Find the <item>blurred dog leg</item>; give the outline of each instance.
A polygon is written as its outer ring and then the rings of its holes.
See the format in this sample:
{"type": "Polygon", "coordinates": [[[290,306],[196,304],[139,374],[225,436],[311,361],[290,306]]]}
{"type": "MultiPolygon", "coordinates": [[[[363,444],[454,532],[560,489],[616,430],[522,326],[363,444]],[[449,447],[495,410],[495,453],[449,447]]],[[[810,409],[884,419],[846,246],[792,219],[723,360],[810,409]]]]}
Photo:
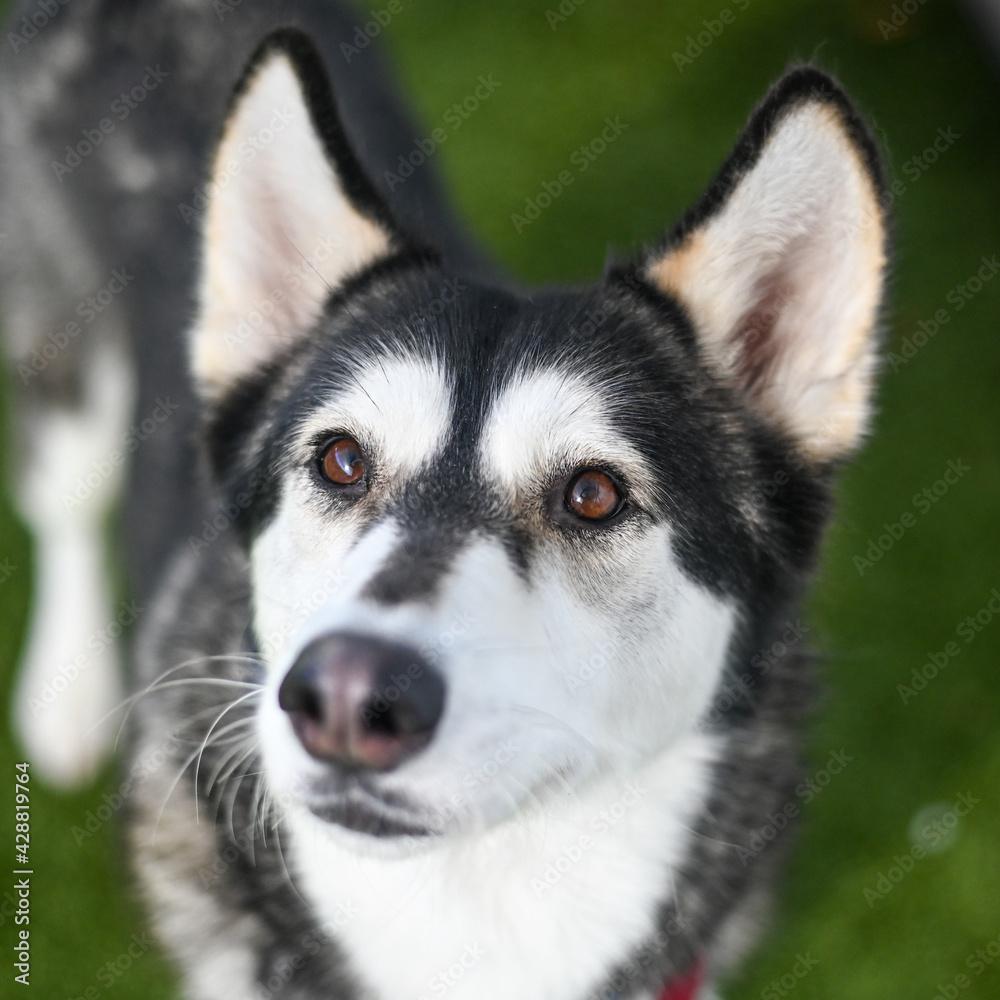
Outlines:
{"type": "Polygon", "coordinates": [[[89,780],[108,754],[120,720],[105,718],[122,698],[122,685],[113,633],[117,631],[111,584],[106,569],[104,529],[122,484],[126,447],[124,441],[133,398],[123,351],[106,339],[90,352],[79,375],[82,392],[78,406],[35,405],[23,441],[19,508],[35,540],[35,578],[30,624],[14,702],[15,726],[33,765],[52,784],[69,787],[89,780]]]}

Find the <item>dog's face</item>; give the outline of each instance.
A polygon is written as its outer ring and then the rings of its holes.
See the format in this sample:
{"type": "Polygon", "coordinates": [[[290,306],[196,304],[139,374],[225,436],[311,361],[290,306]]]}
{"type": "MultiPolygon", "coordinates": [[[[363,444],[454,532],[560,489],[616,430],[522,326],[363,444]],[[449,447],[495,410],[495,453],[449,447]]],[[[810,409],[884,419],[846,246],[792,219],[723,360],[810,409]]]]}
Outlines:
{"type": "Polygon", "coordinates": [[[792,74],[770,95],[706,199],[664,246],[612,271],[594,288],[524,298],[448,274],[397,227],[350,153],[303,43],[284,37],[263,48],[233,106],[216,164],[218,184],[207,214],[202,309],[193,340],[194,367],[210,407],[213,462],[229,500],[245,508],[257,644],[267,669],[258,727],[270,789],[357,836],[428,838],[488,827],[581,787],[600,773],[629,774],[706,723],[724,671],[738,663],[810,567],[821,526],[829,471],[863,433],[873,365],[872,331],[880,298],[884,229],[874,158],[862,128],[838,90],[817,73],[792,74]],[[292,126],[234,178],[226,163],[276,106],[293,109],[292,126]]]}
{"type": "Polygon", "coordinates": [[[704,711],[717,682],[737,613],[717,553],[733,547],[738,511],[724,482],[706,488],[699,477],[720,475],[706,455],[716,449],[721,466],[740,474],[720,438],[727,434],[683,349],[658,349],[648,327],[670,329],[626,287],[529,303],[468,286],[435,315],[432,304],[448,295],[449,281],[419,266],[395,273],[353,297],[350,307],[322,322],[318,338],[297,360],[289,417],[264,445],[275,477],[273,510],[252,543],[257,635],[273,663],[261,726],[273,774],[290,787],[307,776],[311,790],[341,822],[369,827],[373,811],[395,818],[400,828],[437,830],[493,822],[529,803],[577,786],[599,770],[627,773],[669,744],[704,711]],[[386,719],[434,673],[443,687],[443,711],[428,745],[392,769],[373,768],[352,780],[351,810],[336,798],[343,768],[308,757],[278,705],[277,689],[309,643],[344,632],[391,640],[411,651],[395,659],[371,692],[371,722],[386,719]],[[363,793],[389,798],[392,809],[364,809],[363,793]]]}

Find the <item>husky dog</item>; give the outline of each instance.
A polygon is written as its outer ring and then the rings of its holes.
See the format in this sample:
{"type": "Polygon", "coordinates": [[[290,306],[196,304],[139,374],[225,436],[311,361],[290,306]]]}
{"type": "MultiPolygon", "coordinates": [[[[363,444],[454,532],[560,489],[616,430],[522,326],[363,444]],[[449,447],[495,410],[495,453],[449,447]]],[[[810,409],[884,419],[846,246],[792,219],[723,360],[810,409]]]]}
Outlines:
{"type": "Polygon", "coordinates": [[[584,288],[518,293],[492,271],[454,223],[426,162],[401,184],[386,179],[419,134],[400,111],[372,45],[360,50],[357,21],[328,2],[206,5],[76,0],[5,61],[3,123],[4,298],[8,346],[23,407],[24,514],[38,540],[39,590],[21,693],[21,731],[50,776],[70,782],[96,763],[102,749],[86,733],[114,699],[109,645],[92,639],[116,617],[100,568],[99,534],[122,466],[129,476],[124,537],[139,636],[131,661],[130,749],[122,788],[135,867],[156,929],[193,998],[417,998],[561,1000],[707,997],[757,936],[787,836],[811,673],[798,609],[829,514],[834,472],[859,444],[869,419],[887,242],[886,199],[877,150],[864,123],[836,82],[812,67],[793,68],[766,96],[707,192],[663,240],[584,288]]]}

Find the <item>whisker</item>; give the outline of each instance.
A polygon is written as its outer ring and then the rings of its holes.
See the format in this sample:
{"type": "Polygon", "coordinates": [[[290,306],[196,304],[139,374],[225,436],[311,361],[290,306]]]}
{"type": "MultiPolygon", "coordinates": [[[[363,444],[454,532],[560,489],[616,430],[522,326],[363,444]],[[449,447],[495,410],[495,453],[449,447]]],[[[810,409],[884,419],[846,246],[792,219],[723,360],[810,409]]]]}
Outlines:
{"type": "MultiPolygon", "coordinates": [[[[216,732],[216,740],[213,741],[216,746],[223,737],[238,729],[254,722],[254,716],[247,716],[230,723],[216,732]]],[[[222,761],[207,779],[208,784],[207,789],[210,793],[219,777],[222,770],[225,766],[225,762],[230,758],[224,757],[222,761]]],[[[248,740],[252,743],[255,742],[253,734],[251,732],[243,737],[244,742],[248,740]]]]}
{"type": "MultiPolygon", "coordinates": [[[[229,828],[234,843],[238,840],[235,830],[235,815],[238,793],[244,779],[248,776],[261,773],[249,770],[256,764],[258,758],[256,743],[251,741],[244,751],[235,762],[226,780],[226,787],[220,800],[220,811],[224,809],[226,795],[231,792],[229,810],[229,828]],[[234,782],[232,781],[241,765],[243,769],[234,782]]],[[[248,823],[246,832],[250,840],[250,849],[253,862],[255,863],[254,850],[254,843],[256,836],[255,824],[252,817],[248,823]]]]}
{"type": "Polygon", "coordinates": [[[267,818],[261,806],[262,801],[267,795],[266,783],[262,777],[254,782],[253,792],[251,802],[250,818],[251,824],[255,830],[259,827],[263,845],[267,847],[267,818]]]}
{"type": "Polygon", "coordinates": [[[169,674],[188,666],[192,666],[210,659],[234,659],[234,656],[215,656],[189,661],[167,670],[145,688],[127,697],[95,723],[88,732],[92,732],[115,713],[128,706],[127,710],[116,735],[114,746],[116,750],[132,709],[139,699],[153,692],[185,684],[210,683],[262,687],[259,683],[212,676],[185,678],[168,681],[162,680],[169,674]]]}
{"type": "Polygon", "coordinates": [[[199,821],[199,801],[200,797],[197,793],[201,762],[204,752],[208,745],[215,728],[225,715],[252,697],[259,694],[263,689],[257,685],[255,689],[241,696],[229,704],[218,716],[207,731],[198,753],[198,758],[194,773],[196,816],[196,822],[199,821]]]}
{"type": "MultiPolygon", "coordinates": [[[[207,745],[207,741],[211,734],[211,727],[208,734],[201,743],[184,761],[179,768],[178,772],[166,794],[154,825],[153,840],[155,844],[155,836],[160,821],[174,791],[190,765],[197,758],[200,764],[201,757],[207,745]]],[[[256,691],[249,692],[234,702],[230,702],[217,718],[213,726],[232,708],[256,694],[261,688],[256,691]]],[[[194,793],[196,822],[200,821],[199,812],[199,796],[197,786],[197,770],[195,776],[195,789],[194,793]]]]}
{"type": "MultiPolygon", "coordinates": [[[[215,807],[212,819],[213,825],[218,826],[220,815],[222,815],[225,807],[225,800],[229,778],[239,766],[256,752],[256,741],[252,733],[234,737],[230,746],[222,755],[215,773],[209,780],[209,785],[207,791],[209,798],[215,802],[215,807]],[[217,796],[213,793],[220,779],[222,792],[217,796]],[[225,770],[225,778],[220,777],[225,770]]],[[[235,839],[235,829],[233,833],[235,839]]]]}
{"type": "Polygon", "coordinates": [[[287,866],[284,855],[283,848],[281,844],[279,831],[280,823],[275,823],[274,828],[275,840],[279,859],[287,881],[289,886],[299,899],[300,901],[305,902],[300,894],[287,866]]]}

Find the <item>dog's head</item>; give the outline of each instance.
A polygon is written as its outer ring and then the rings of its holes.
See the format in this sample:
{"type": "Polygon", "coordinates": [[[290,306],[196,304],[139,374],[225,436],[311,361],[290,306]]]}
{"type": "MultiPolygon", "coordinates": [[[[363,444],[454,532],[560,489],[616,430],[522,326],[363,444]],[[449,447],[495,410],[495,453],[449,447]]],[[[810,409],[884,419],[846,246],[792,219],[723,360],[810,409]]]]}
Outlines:
{"type": "Polygon", "coordinates": [[[498,823],[609,772],[629,773],[719,715],[712,703],[728,666],[741,662],[783,613],[811,568],[827,504],[830,472],[855,447],[868,421],[886,236],[878,156],[865,128],[836,84],[812,68],[793,70],[768,95],[704,198],[661,244],[585,289],[519,296],[448,273],[417,233],[405,232],[352,153],[318,59],[296,35],[282,34],[263,45],[235,97],[216,158],[205,222],[200,315],[192,339],[193,368],[208,408],[211,457],[221,490],[239,507],[251,564],[255,635],[268,672],[258,727],[270,786],[332,823],[367,835],[433,837],[498,823]]]}

